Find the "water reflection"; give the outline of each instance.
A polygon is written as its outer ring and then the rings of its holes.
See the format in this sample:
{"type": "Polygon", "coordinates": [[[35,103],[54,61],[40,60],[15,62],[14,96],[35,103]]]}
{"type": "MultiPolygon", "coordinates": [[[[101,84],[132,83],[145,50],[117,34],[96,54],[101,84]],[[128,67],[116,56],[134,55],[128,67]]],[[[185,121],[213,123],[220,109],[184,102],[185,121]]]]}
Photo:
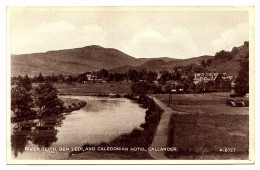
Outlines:
{"type": "Polygon", "coordinates": [[[61,127],[62,123],[62,122],[65,118],[65,116],[55,116],[51,118],[45,118],[37,120],[31,120],[23,122],[19,122],[15,124],[13,128],[13,132],[11,138],[11,142],[12,150],[14,154],[15,157],[17,157],[19,153],[23,153],[25,149],[25,146],[30,142],[31,142],[39,147],[49,147],[55,142],[58,140],[57,135],[57,131],[58,133],[57,127],[61,127]]]}
{"type": "Polygon", "coordinates": [[[75,147],[79,147],[87,143],[91,144],[95,144],[103,142],[108,142],[123,134],[131,132],[135,128],[139,128],[141,124],[145,122],[145,113],[146,109],[139,107],[139,105],[130,100],[122,98],[105,98],[89,96],[61,96],[64,98],[78,99],[87,102],[87,105],[79,110],[74,111],[70,114],[63,116],[57,116],[55,117],[12,124],[13,128],[12,137],[11,141],[12,145],[13,156],[17,159],[31,159],[29,160],[38,159],[40,160],[45,159],[67,159],[70,151],[59,151],[60,147],[66,147],[70,148],[75,147]],[[26,148],[31,148],[39,146],[40,150],[36,152],[24,149],[26,148]],[[42,148],[57,148],[57,151],[50,150],[46,151],[42,148]]]}
{"type": "Polygon", "coordinates": [[[28,140],[26,136],[20,136],[12,135],[11,138],[11,144],[12,150],[14,154],[15,157],[19,156],[18,155],[18,153],[22,153],[24,150],[24,149],[28,142],[28,140]]]}

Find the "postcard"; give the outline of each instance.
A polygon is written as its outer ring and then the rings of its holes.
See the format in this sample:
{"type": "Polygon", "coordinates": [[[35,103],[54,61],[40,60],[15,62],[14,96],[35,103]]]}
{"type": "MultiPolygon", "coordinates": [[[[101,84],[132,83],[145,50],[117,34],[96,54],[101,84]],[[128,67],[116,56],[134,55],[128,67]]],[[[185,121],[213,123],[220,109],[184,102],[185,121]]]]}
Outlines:
{"type": "Polygon", "coordinates": [[[9,6],[7,10],[7,64],[8,68],[7,129],[7,164],[251,164],[255,162],[254,85],[255,80],[254,71],[254,47],[254,7],[113,7],[19,7],[9,6]]]}

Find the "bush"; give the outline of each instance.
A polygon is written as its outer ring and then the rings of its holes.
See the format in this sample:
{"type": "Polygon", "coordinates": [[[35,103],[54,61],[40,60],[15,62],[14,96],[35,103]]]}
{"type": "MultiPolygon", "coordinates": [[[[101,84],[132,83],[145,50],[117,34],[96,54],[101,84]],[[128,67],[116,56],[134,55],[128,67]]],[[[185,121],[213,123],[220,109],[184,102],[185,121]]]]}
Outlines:
{"type": "Polygon", "coordinates": [[[206,92],[206,87],[207,89],[206,84],[206,83],[202,81],[200,81],[196,86],[195,91],[198,93],[206,92]]]}
{"type": "Polygon", "coordinates": [[[131,85],[131,89],[133,93],[138,95],[143,94],[147,94],[149,91],[151,87],[152,86],[148,83],[143,81],[139,82],[138,82],[131,85]]]}

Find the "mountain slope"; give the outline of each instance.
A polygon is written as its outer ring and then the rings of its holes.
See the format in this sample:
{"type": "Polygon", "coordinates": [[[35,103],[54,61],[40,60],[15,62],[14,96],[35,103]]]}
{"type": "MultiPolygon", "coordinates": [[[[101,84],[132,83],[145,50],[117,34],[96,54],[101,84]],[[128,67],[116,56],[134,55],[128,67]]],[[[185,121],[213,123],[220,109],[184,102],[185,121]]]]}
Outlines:
{"type": "Polygon", "coordinates": [[[31,76],[39,74],[41,71],[44,75],[55,74],[77,74],[82,73],[88,71],[94,71],[102,69],[102,68],[109,69],[121,66],[128,64],[130,65],[134,65],[138,64],[138,60],[118,50],[110,48],[105,48],[98,46],[87,46],[87,47],[72,49],[53,51],[49,51],[45,53],[40,53],[17,55],[11,55],[11,72],[12,76],[17,75],[23,75],[28,74],[31,76]]]}
{"type": "Polygon", "coordinates": [[[221,72],[226,72],[230,75],[234,75],[237,76],[240,69],[240,61],[244,59],[249,51],[249,46],[248,42],[244,42],[244,44],[243,45],[238,47],[234,47],[231,53],[235,53],[234,57],[230,60],[220,60],[214,59],[212,63],[206,68],[209,70],[215,70],[221,72]]]}
{"type": "Polygon", "coordinates": [[[186,59],[173,59],[173,58],[169,60],[159,59],[154,59],[146,60],[147,62],[142,64],[138,66],[132,66],[126,65],[128,66],[123,66],[109,70],[109,72],[117,72],[122,73],[126,72],[130,69],[132,69],[139,70],[144,69],[148,71],[160,71],[165,70],[172,71],[172,69],[176,66],[186,66],[190,64],[200,64],[202,60],[214,59],[214,56],[201,56],[199,57],[192,58],[186,59]]]}
{"type": "Polygon", "coordinates": [[[165,70],[172,71],[172,69],[176,66],[186,66],[192,64],[200,65],[203,60],[206,62],[210,59],[212,62],[211,64],[207,65],[206,69],[210,71],[222,72],[226,72],[229,75],[233,75],[237,76],[240,69],[240,60],[244,58],[247,53],[249,52],[248,43],[249,42],[245,42],[242,46],[236,47],[234,47],[231,53],[235,54],[231,60],[222,59],[224,60],[215,59],[215,56],[204,55],[204,56],[197,57],[186,59],[163,58],[162,59],[158,58],[152,59],[138,59],[140,60],[142,64],[138,66],[131,66],[129,65],[111,69],[109,72],[115,72],[124,73],[128,71],[129,69],[133,69],[138,70],[145,69],[148,71],[160,71],[165,70]]]}
{"type": "Polygon", "coordinates": [[[140,58],[138,59],[130,56],[118,50],[110,48],[104,48],[96,45],[79,48],[54,51],[49,51],[45,53],[40,53],[17,55],[11,55],[11,75],[14,76],[27,74],[30,76],[38,75],[40,72],[44,75],[57,74],[71,75],[80,74],[89,71],[96,71],[105,68],[111,73],[117,72],[120,73],[126,73],[130,69],[140,70],[145,69],[148,71],[157,71],[166,70],[171,71],[176,66],[186,66],[192,64],[198,65],[203,61],[213,60],[211,64],[207,65],[207,70],[213,70],[219,72],[226,72],[230,75],[237,75],[240,68],[240,61],[248,52],[248,42],[246,42],[241,47],[234,47],[231,53],[235,54],[233,58],[229,60],[219,60],[212,56],[208,56],[208,55],[186,59],[177,59],[164,57],[160,58],[140,58]]]}
{"type": "MultiPolygon", "coordinates": [[[[139,71],[143,69],[147,70],[148,71],[157,71],[161,69],[167,62],[162,59],[155,58],[151,59],[146,58],[144,61],[142,58],[141,62],[138,63],[142,65],[137,66],[139,65],[132,66],[130,65],[125,65],[120,67],[114,68],[109,70],[109,73],[126,73],[131,69],[139,71]]],[[[174,60],[176,59],[171,59],[174,60]]]]}

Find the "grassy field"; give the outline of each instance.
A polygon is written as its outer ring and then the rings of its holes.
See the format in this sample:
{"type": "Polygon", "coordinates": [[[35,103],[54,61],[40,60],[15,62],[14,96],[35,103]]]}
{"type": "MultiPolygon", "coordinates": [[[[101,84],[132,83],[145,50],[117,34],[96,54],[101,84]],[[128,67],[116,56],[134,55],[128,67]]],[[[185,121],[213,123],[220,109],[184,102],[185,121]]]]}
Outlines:
{"type": "Polygon", "coordinates": [[[185,114],[173,114],[169,126],[168,144],[169,146],[178,148],[178,152],[172,153],[170,151],[168,157],[175,159],[248,159],[249,141],[249,123],[248,116],[244,115],[207,115],[185,114]]]}
{"type": "MultiPolygon", "coordinates": [[[[172,147],[176,147],[179,151],[166,155],[170,158],[175,159],[248,159],[249,141],[249,107],[233,107],[225,105],[225,100],[229,94],[227,93],[205,93],[203,94],[173,94],[173,103],[171,106],[175,112],[172,116],[169,124],[168,145],[172,147]]],[[[167,104],[168,103],[169,94],[159,94],[154,96],[167,104]]]]}
{"type": "Polygon", "coordinates": [[[60,95],[89,95],[108,94],[112,93],[117,94],[123,94],[131,92],[131,83],[129,82],[123,81],[125,82],[120,82],[102,83],[92,83],[82,84],[78,83],[74,85],[76,86],[69,85],[65,83],[56,83],[55,85],[55,89],[56,87],[60,95]]]}
{"type": "MultiPolygon", "coordinates": [[[[229,93],[203,93],[201,94],[174,94],[172,95],[173,103],[171,106],[172,109],[176,111],[181,112],[191,113],[212,114],[217,115],[221,114],[238,115],[248,115],[249,113],[249,107],[234,107],[228,106],[225,104],[226,98],[230,97],[229,96],[229,93]]],[[[155,97],[164,102],[168,105],[169,99],[169,94],[156,94],[155,97]]]]}

